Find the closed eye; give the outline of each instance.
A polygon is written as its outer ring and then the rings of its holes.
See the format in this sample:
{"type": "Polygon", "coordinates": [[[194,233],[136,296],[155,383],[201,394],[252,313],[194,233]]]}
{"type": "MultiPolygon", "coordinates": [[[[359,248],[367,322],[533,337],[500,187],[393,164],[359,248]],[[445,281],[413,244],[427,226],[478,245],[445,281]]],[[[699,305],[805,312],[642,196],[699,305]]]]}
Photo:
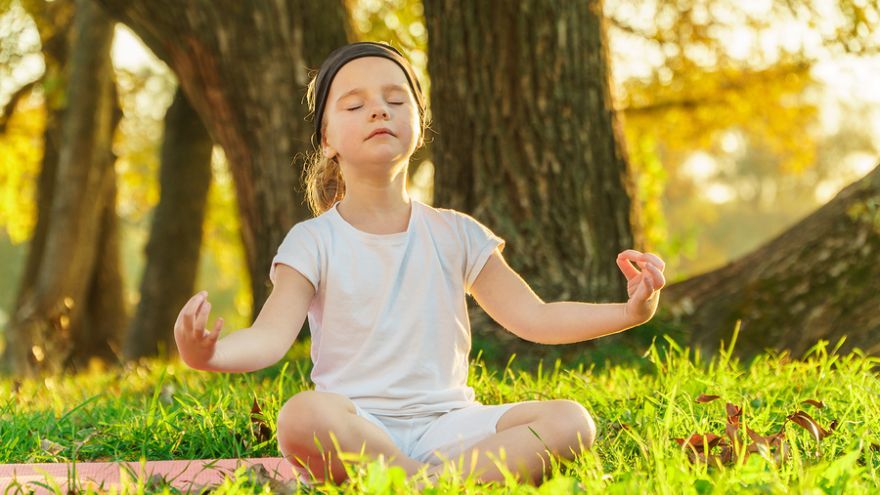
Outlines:
{"type": "Polygon", "coordinates": [[[362,107],[362,105],[358,105],[360,106],[353,107],[346,109],[349,111],[353,111],[358,109],[362,107]]]}
{"type": "Polygon", "coordinates": [[[390,104],[397,105],[402,105],[405,103],[403,102],[389,102],[390,104]]]}

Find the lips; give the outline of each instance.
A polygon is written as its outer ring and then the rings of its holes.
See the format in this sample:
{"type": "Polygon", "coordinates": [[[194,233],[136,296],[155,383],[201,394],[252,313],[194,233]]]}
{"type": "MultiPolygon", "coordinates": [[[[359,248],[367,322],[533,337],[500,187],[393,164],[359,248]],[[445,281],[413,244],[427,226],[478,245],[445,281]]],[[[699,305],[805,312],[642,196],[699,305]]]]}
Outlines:
{"type": "Polygon", "coordinates": [[[393,132],[390,129],[386,128],[380,128],[373,130],[370,134],[367,139],[369,139],[377,135],[386,134],[393,136],[395,136],[393,132]]]}

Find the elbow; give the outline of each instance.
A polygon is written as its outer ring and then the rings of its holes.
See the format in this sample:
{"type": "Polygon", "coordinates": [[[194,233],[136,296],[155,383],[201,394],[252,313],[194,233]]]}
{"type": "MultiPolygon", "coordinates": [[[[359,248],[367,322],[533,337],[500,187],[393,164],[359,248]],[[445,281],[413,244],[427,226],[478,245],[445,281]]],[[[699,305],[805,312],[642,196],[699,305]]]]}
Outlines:
{"type": "Polygon", "coordinates": [[[541,344],[545,344],[542,338],[545,333],[546,323],[545,311],[547,306],[542,300],[538,299],[524,312],[523,318],[513,326],[512,333],[524,340],[535,343],[541,344]]]}

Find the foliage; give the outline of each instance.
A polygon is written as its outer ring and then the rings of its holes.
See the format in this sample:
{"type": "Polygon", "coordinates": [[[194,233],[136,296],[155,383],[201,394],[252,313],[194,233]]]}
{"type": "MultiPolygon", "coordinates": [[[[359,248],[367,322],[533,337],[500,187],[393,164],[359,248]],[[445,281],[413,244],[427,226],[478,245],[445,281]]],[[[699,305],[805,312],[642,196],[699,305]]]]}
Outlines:
{"type": "Polygon", "coordinates": [[[4,227],[11,242],[17,244],[24,242],[30,238],[36,219],[36,186],[42,152],[42,143],[46,114],[40,98],[34,97],[20,101],[7,123],[6,132],[0,135],[0,226],[4,227]]]}
{"type": "Polygon", "coordinates": [[[625,136],[639,186],[648,246],[664,255],[674,281],[714,267],[741,255],[828,199],[827,189],[844,187],[845,183],[831,179],[836,175],[854,179],[845,158],[856,152],[877,154],[877,147],[868,139],[857,145],[851,137],[867,135],[864,124],[872,118],[850,108],[841,108],[849,129],[835,134],[819,121],[839,104],[825,96],[829,91],[816,77],[816,64],[846,52],[867,55],[877,52],[878,7],[870,2],[731,2],[716,0],[652,1],[608,0],[605,7],[614,72],[617,76],[618,107],[625,115],[625,136]]]}

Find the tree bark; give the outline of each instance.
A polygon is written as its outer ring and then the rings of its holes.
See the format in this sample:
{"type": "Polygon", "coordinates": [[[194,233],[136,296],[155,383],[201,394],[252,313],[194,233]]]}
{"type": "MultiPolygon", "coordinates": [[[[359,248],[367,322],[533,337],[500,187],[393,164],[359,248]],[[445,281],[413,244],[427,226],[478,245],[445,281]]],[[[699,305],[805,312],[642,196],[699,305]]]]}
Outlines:
{"type": "Polygon", "coordinates": [[[623,138],[611,97],[607,47],[600,2],[531,0],[521,2],[445,0],[425,0],[425,13],[429,39],[429,68],[434,125],[435,205],[466,211],[506,239],[505,257],[543,298],[595,301],[626,300],[625,281],[614,261],[620,250],[640,246],[639,225],[623,138]]]}
{"type": "Polygon", "coordinates": [[[298,187],[301,165],[290,166],[294,155],[310,148],[311,125],[303,120],[307,113],[304,98],[309,68],[315,68],[332,49],[346,42],[343,4],[339,1],[325,2],[296,1],[248,2],[221,0],[212,2],[171,0],[98,0],[113,16],[133,29],[155,53],[167,63],[176,74],[181,87],[213,138],[225,151],[235,183],[240,212],[243,242],[254,300],[254,315],[258,312],[267,296],[270,285],[268,274],[270,264],[283,237],[293,224],[309,216],[298,187]]]}
{"type": "Polygon", "coordinates": [[[199,259],[208,190],[211,178],[211,164],[212,142],[206,129],[179,87],[166,114],[160,168],[160,200],[153,213],[149,238],[146,248],[146,263],[140,287],[140,298],[135,315],[126,334],[124,354],[127,360],[135,360],[143,356],[170,355],[176,350],[172,330],[179,310],[193,294],[199,259]]]}
{"type": "Polygon", "coordinates": [[[716,351],[721,340],[729,340],[738,319],[742,322],[735,350],[740,356],[752,356],[768,348],[789,351],[798,357],[822,339],[835,346],[841,337],[846,337],[843,352],[858,347],[871,354],[880,353],[880,311],[880,265],[877,260],[880,249],[880,166],[863,178],[846,188],[827,204],[774,239],[747,255],[721,268],[670,286],[664,292],[662,305],[668,308],[689,335],[692,344],[708,352],[716,351]]]}
{"type": "MultiPolygon", "coordinates": [[[[113,215],[115,173],[111,149],[113,129],[119,116],[115,102],[110,55],[113,25],[90,0],[78,0],[75,7],[73,32],[75,36],[70,53],[70,68],[67,98],[68,105],[63,116],[57,166],[52,177],[54,184],[50,187],[42,181],[49,180],[48,169],[41,172],[41,201],[48,199],[48,217],[41,215],[44,224],[38,227],[34,251],[39,261],[28,268],[33,284],[23,285],[8,331],[3,363],[4,370],[19,374],[32,374],[39,370],[56,372],[66,366],[85,362],[92,357],[112,359],[111,349],[119,328],[86,326],[95,320],[111,324],[125,319],[118,299],[114,304],[89,300],[90,289],[114,290],[121,295],[121,286],[114,223],[107,215],[113,215]],[[51,191],[51,199],[42,195],[51,191]]],[[[51,142],[45,157],[51,159],[51,142]]]]}

